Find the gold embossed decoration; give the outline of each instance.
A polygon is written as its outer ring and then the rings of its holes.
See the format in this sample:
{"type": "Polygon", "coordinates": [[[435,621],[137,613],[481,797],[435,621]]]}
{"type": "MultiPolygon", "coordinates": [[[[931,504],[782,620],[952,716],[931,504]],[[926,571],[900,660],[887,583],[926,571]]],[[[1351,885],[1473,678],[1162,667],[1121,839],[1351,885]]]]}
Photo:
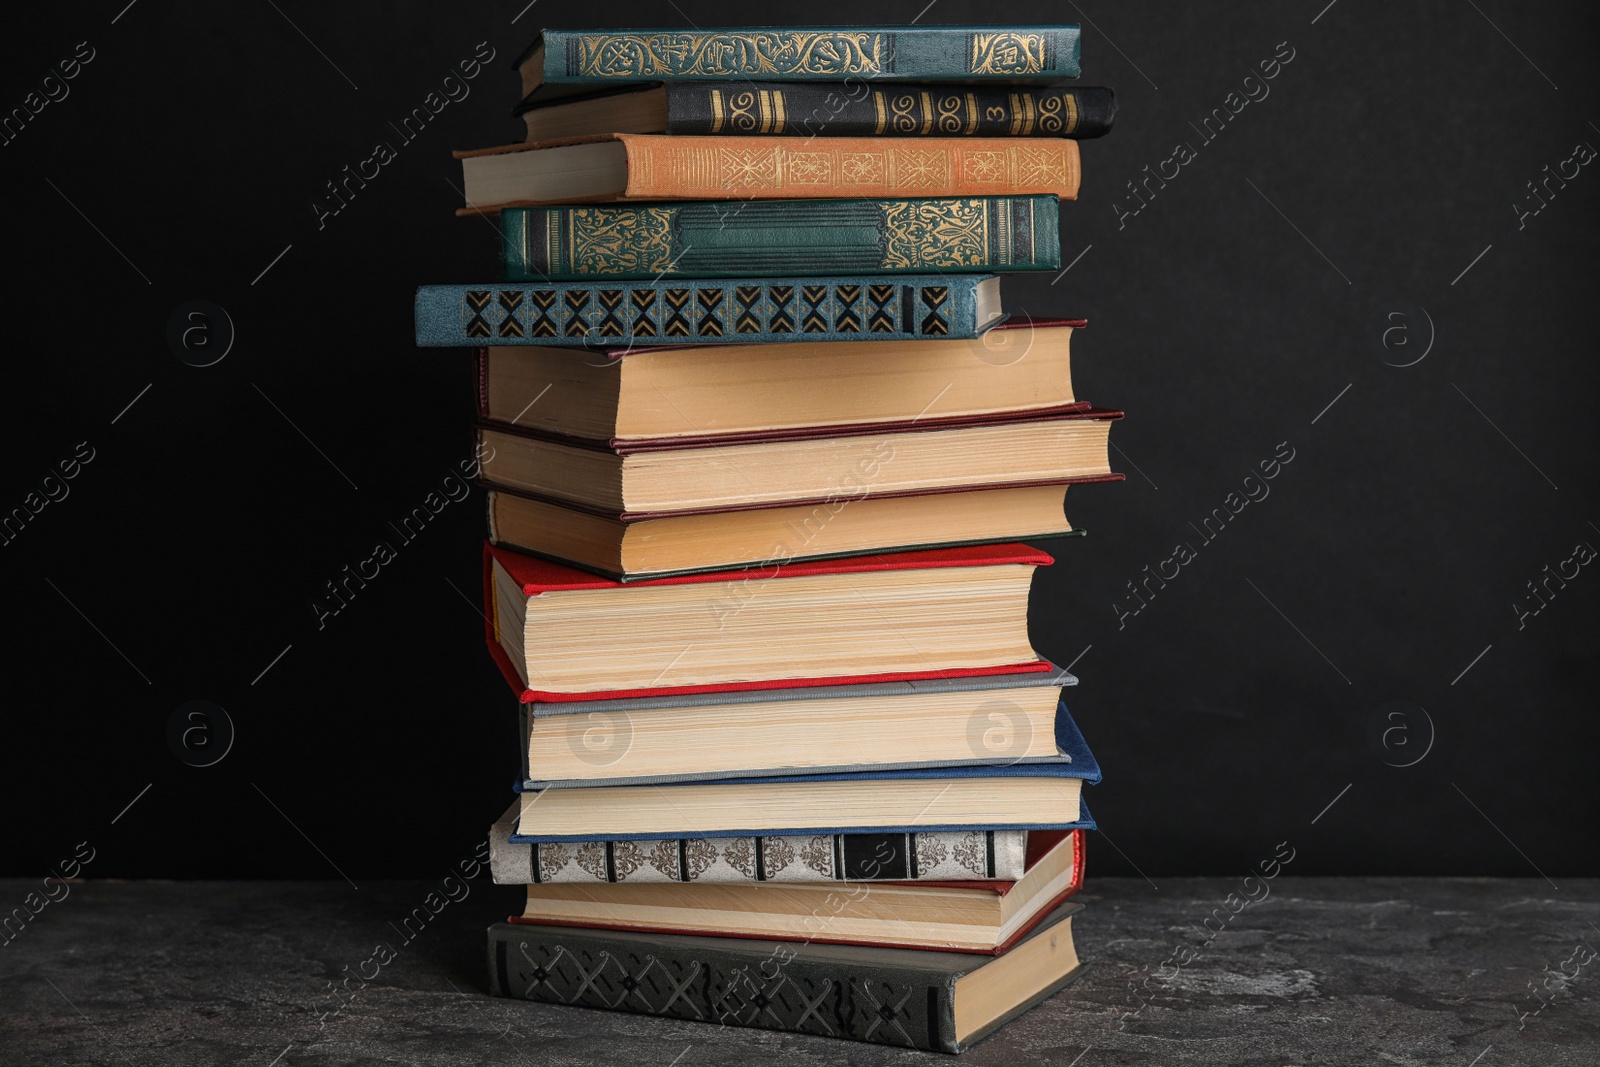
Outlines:
{"type": "Polygon", "coordinates": [[[963,161],[963,176],[968,183],[992,183],[1004,181],[1007,176],[1007,161],[1004,152],[988,151],[975,151],[968,154],[963,161]]]}
{"type": "Polygon", "coordinates": [[[855,31],[831,32],[777,30],[722,33],[682,32],[620,34],[588,34],[576,36],[576,76],[633,79],[669,76],[718,77],[757,73],[769,76],[879,74],[888,48],[885,34],[855,31]]]}
{"type": "Polygon", "coordinates": [[[883,180],[883,161],[881,156],[875,153],[841,153],[840,172],[843,181],[852,184],[881,184],[883,180]]]}
{"type": "Polygon", "coordinates": [[[1076,131],[1078,120],[1077,98],[1070,93],[1064,93],[1058,96],[1041,95],[1038,100],[1038,127],[1041,132],[1052,135],[1070,135],[1076,131]]]}
{"type": "Polygon", "coordinates": [[[645,207],[626,212],[613,209],[576,208],[570,210],[573,271],[581,275],[659,273],[672,271],[671,221],[673,213],[670,208],[645,207]]]}
{"type": "Polygon", "coordinates": [[[1046,39],[1043,34],[1010,32],[973,34],[969,60],[969,72],[975,74],[1000,75],[1021,75],[1038,74],[1044,70],[1046,59],[1046,39]]]}
{"type": "Polygon", "coordinates": [[[889,148],[887,152],[893,173],[893,181],[896,187],[902,189],[921,189],[938,187],[948,182],[949,159],[944,152],[937,150],[924,150],[905,148],[889,148]]]}
{"type": "Polygon", "coordinates": [[[984,202],[975,198],[932,202],[891,202],[886,205],[884,230],[887,242],[883,264],[886,269],[919,269],[923,267],[972,267],[986,262],[988,241],[987,216],[984,202]]]}
{"type": "Polygon", "coordinates": [[[1065,154],[1052,146],[1038,149],[1013,148],[1011,152],[1016,172],[1016,179],[1023,187],[1053,187],[1067,184],[1067,166],[1065,154]]]}
{"type": "Polygon", "coordinates": [[[717,155],[718,177],[721,184],[731,187],[770,187],[776,183],[778,168],[777,153],[767,148],[743,149],[719,148],[717,155]]]}

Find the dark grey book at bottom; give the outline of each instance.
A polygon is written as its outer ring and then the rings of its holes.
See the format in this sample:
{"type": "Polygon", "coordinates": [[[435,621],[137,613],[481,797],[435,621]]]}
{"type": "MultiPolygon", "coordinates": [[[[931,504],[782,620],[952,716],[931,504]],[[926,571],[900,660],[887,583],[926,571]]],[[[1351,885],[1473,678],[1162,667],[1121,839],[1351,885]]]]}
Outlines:
{"type": "Polygon", "coordinates": [[[1055,910],[1007,952],[997,956],[877,947],[751,940],[501,922],[487,928],[490,993],[546,1003],[605,1009],[734,1026],[753,1027],[952,1053],[960,1052],[1069,984],[1082,970],[1072,939],[1071,919],[1084,906],[1068,902],[1055,910]]]}

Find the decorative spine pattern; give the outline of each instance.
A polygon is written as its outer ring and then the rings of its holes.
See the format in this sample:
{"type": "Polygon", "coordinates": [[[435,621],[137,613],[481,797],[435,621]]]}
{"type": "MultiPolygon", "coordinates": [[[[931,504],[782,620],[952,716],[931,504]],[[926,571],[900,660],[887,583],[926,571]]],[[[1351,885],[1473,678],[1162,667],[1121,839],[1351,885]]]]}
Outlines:
{"type": "Polygon", "coordinates": [[[1054,197],[1027,197],[780,201],[667,205],[615,205],[508,209],[501,214],[507,277],[513,280],[604,277],[652,279],[660,277],[778,276],[825,267],[839,272],[910,273],[932,270],[988,271],[1058,269],[1057,208],[1054,197]]]}
{"type": "Polygon", "coordinates": [[[900,338],[977,336],[976,294],[985,274],[932,276],[753,279],[650,284],[591,284],[572,282],[513,287],[422,286],[416,294],[417,344],[427,347],[533,344],[561,345],[639,341],[686,343],[809,340],[829,337],[900,338]]]}
{"type": "Polygon", "coordinates": [[[1076,198],[1079,182],[1079,151],[1073,140],[973,138],[888,139],[867,137],[793,138],[732,138],[622,134],[629,156],[628,197],[647,199],[703,199],[813,197],[916,197],[1051,194],[1067,199],[1076,198]]]}

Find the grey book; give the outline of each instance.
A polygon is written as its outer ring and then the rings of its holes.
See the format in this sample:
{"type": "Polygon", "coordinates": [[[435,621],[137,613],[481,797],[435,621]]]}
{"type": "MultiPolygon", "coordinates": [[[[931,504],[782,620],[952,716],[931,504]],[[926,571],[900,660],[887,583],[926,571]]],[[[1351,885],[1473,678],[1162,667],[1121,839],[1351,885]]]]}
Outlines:
{"type": "MultiPolygon", "coordinates": [[[[513,804],[489,830],[490,868],[496,884],[695,882],[700,884],[893,881],[1016,881],[1027,869],[1030,831],[989,829],[718,837],[668,838],[630,841],[534,842],[515,840],[521,804],[513,804]]],[[[1064,831],[1035,832],[1037,846],[1050,847],[1064,831]]]]}
{"type": "Polygon", "coordinates": [[[1071,920],[1083,905],[1066,904],[1054,910],[1025,937],[1000,955],[660,934],[501,922],[488,927],[489,987],[493,995],[725,1025],[760,1028],[951,1053],[960,1052],[1071,983],[1083,971],[1072,940],[1071,920]]]}

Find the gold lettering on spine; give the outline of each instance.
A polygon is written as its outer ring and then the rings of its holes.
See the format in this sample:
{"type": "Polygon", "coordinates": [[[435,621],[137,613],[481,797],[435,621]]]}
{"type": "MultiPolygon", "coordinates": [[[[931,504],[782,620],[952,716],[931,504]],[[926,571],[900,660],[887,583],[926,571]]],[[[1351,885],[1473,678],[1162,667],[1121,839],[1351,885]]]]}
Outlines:
{"type": "Polygon", "coordinates": [[[720,133],[724,122],[724,110],[721,90],[713,89],[710,94],[713,121],[711,127],[711,133],[720,133]]]}
{"type": "MultiPolygon", "coordinates": [[[[997,222],[993,245],[995,251],[1001,264],[1006,266],[1012,262],[1013,240],[1010,223],[1011,200],[1002,201],[996,214],[997,222]]],[[[988,214],[985,210],[985,244],[989,245],[989,234],[987,228],[988,214]]]]}

